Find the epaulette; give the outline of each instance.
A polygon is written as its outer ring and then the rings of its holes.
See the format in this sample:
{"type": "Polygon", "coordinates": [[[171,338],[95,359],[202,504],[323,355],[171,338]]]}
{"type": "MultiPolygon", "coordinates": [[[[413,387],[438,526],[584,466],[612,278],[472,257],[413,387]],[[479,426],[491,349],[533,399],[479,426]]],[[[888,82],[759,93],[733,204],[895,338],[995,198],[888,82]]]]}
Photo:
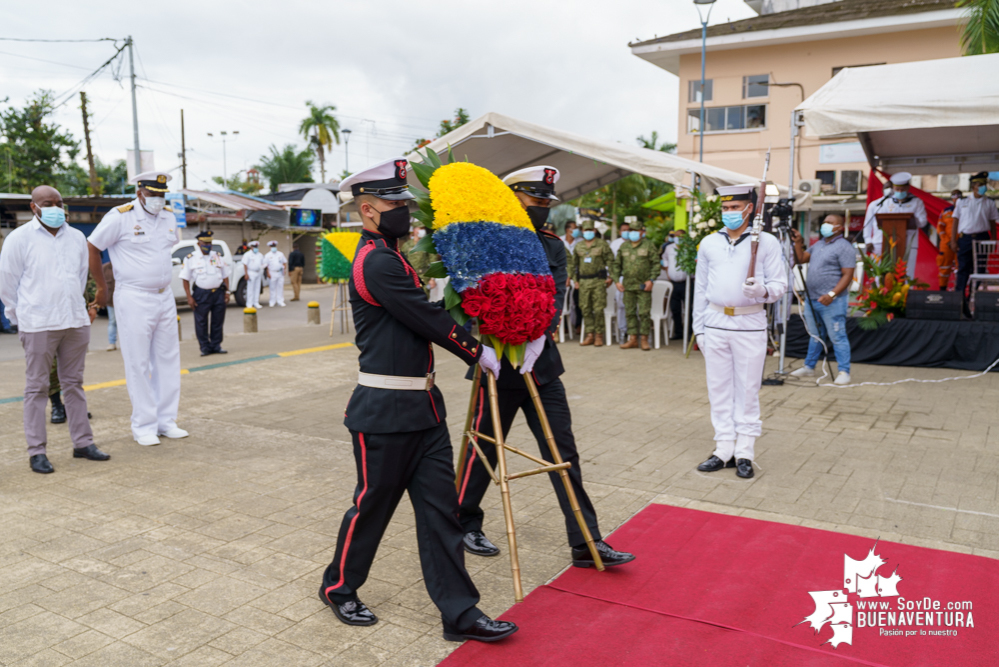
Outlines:
{"type": "Polygon", "coordinates": [[[172,207],[168,205],[167,205],[163,208],[164,211],[171,212],[172,214],[173,210],[172,207]]]}
{"type": "Polygon", "coordinates": [[[194,253],[192,252],[184,259],[186,259],[190,258],[194,256],[194,253]]]}
{"type": "Polygon", "coordinates": [[[121,213],[129,212],[134,206],[134,201],[117,207],[115,209],[121,213]]]}
{"type": "Polygon", "coordinates": [[[561,237],[560,237],[553,232],[543,229],[539,231],[541,234],[546,235],[557,240],[561,240],[561,237]]]}

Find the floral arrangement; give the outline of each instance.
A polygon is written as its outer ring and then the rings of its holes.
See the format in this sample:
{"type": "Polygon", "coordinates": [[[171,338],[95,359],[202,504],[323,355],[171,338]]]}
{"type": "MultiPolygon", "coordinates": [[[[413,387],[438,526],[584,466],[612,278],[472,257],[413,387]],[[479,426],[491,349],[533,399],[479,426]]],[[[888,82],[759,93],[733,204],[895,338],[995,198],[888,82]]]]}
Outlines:
{"type": "Polygon", "coordinates": [[[677,263],[679,268],[692,277],[695,273],[697,252],[700,242],[708,235],[721,229],[721,203],[716,195],[705,195],[699,191],[694,191],[695,201],[693,208],[693,216],[686,235],[679,238],[677,245],[677,263]]]}
{"type": "Polygon", "coordinates": [[[445,290],[445,306],[460,325],[472,317],[478,318],[480,332],[501,358],[504,354],[516,368],[522,362],[526,343],[543,335],[555,314],[555,286],[544,250],[526,213],[513,193],[500,179],[484,168],[465,162],[441,163],[435,153],[428,151],[422,164],[413,162],[414,172],[430,193],[417,192],[418,212],[414,215],[430,232],[413,249],[439,254],[442,261],[431,264],[426,273],[427,277],[450,278],[445,290]]]}
{"type": "Polygon", "coordinates": [[[898,316],[904,316],[907,295],[910,289],[928,289],[928,285],[922,281],[908,278],[906,263],[903,259],[895,260],[895,239],[889,239],[889,252],[882,256],[862,256],[866,275],[872,279],[858,296],[858,305],[854,308],[854,312],[861,312],[865,315],[858,319],[858,325],[865,330],[873,330],[891,321],[898,316]]]}
{"type": "Polygon", "coordinates": [[[321,253],[317,261],[318,274],[323,281],[328,283],[345,281],[349,279],[351,274],[351,267],[361,236],[359,232],[335,231],[323,235],[321,243],[321,253]]]}

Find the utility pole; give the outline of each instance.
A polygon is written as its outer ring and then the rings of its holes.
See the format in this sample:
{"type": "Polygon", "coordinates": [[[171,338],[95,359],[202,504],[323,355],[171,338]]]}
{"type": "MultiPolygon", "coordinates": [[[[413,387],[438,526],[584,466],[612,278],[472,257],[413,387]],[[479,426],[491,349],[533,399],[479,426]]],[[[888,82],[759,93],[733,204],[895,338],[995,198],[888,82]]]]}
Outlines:
{"type": "Polygon", "coordinates": [[[92,150],[89,129],[89,124],[86,95],[84,91],[80,91],[82,112],[88,163],[91,193],[95,196],[99,196],[102,194],[99,184],[96,172],[94,158],[92,150]]]}
{"type": "Polygon", "coordinates": [[[136,88],[136,79],[134,66],[133,47],[133,40],[130,35],[127,39],[127,43],[129,51],[129,57],[132,105],[133,127],[133,132],[135,160],[134,169],[136,175],[141,173],[141,159],[137,113],[136,88]]]}
{"type": "Polygon", "coordinates": [[[181,137],[181,146],[182,150],[181,152],[182,166],[181,164],[182,172],[182,185],[185,190],[187,188],[186,157],[185,131],[184,122],[184,111],[182,108],[180,111],[181,137]]]}

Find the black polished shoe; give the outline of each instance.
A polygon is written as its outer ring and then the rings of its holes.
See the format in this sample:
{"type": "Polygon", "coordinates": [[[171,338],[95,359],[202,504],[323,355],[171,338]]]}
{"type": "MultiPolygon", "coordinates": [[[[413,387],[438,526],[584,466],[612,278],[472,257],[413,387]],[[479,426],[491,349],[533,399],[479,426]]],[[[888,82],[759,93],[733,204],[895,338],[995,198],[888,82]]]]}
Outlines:
{"type": "Polygon", "coordinates": [[[213,352],[215,354],[226,354],[228,353],[227,350],[222,349],[218,349],[213,352]]]}
{"type": "Polygon", "coordinates": [[[459,642],[467,640],[473,640],[483,642],[492,642],[499,641],[513,634],[519,629],[517,625],[511,622],[494,620],[483,614],[472,627],[463,632],[452,631],[445,626],[443,634],[443,638],[449,641],[459,642]]]}
{"type": "Polygon", "coordinates": [[[342,622],[348,625],[359,626],[368,626],[376,624],[378,621],[377,617],[361,602],[357,599],[338,604],[330,601],[325,592],[325,588],[322,585],[319,590],[319,597],[321,601],[332,609],[336,617],[342,622]]]}
{"type": "Polygon", "coordinates": [[[212,353],[211,351],[207,351],[203,350],[200,352],[200,356],[203,357],[211,355],[212,353]]]}
{"type": "MultiPolygon", "coordinates": [[[[632,553],[620,552],[615,550],[602,540],[597,540],[595,544],[604,566],[609,567],[620,565],[633,561],[636,557],[632,553]]],[[[573,566],[583,568],[594,567],[594,561],[588,547],[585,544],[580,547],[573,547],[572,552],[573,566]]]]}
{"type": "Polygon", "coordinates": [[[92,444],[84,448],[74,448],[73,453],[73,458],[84,458],[95,461],[105,461],[110,460],[111,456],[97,448],[95,444],[92,444]]]}
{"type": "Polygon", "coordinates": [[[50,422],[54,424],[58,424],[65,423],[67,419],[64,405],[58,392],[50,396],[52,406],[50,422]]]}
{"type": "Polygon", "coordinates": [[[479,556],[488,557],[496,556],[500,554],[500,549],[493,544],[484,534],[482,531],[469,531],[464,534],[463,541],[464,548],[468,553],[479,556]]]}
{"type": "Polygon", "coordinates": [[[709,458],[697,466],[697,470],[703,472],[712,472],[720,470],[724,468],[732,468],[737,466],[734,457],[727,462],[723,462],[720,458],[712,454],[709,458]]]}
{"type": "Polygon", "coordinates": [[[45,454],[38,454],[30,457],[29,460],[31,470],[37,473],[46,474],[53,473],[54,469],[45,454]]]}
{"type": "Polygon", "coordinates": [[[741,458],[736,460],[736,473],[739,478],[754,478],[754,470],[752,460],[741,458]]]}

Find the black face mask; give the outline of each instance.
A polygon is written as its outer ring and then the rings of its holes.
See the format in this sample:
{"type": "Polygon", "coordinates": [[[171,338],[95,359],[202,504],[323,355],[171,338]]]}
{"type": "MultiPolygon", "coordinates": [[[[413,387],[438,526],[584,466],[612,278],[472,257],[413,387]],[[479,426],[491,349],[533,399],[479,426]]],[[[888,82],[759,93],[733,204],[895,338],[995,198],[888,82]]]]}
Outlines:
{"type": "Polygon", "coordinates": [[[410,224],[410,214],[407,206],[403,206],[380,212],[380,219],[378,225],[380,233],[388,237],[396,239],[406,236],[409,232],[410,224]]]}
{"type": "Polygon", "coordinates": [[[526,209],[528,215],[534,227],[538,231],[542,229],[547,222],[549,217],[550,209],[546,207],[536,206],[528,206],[526,209]]]}

